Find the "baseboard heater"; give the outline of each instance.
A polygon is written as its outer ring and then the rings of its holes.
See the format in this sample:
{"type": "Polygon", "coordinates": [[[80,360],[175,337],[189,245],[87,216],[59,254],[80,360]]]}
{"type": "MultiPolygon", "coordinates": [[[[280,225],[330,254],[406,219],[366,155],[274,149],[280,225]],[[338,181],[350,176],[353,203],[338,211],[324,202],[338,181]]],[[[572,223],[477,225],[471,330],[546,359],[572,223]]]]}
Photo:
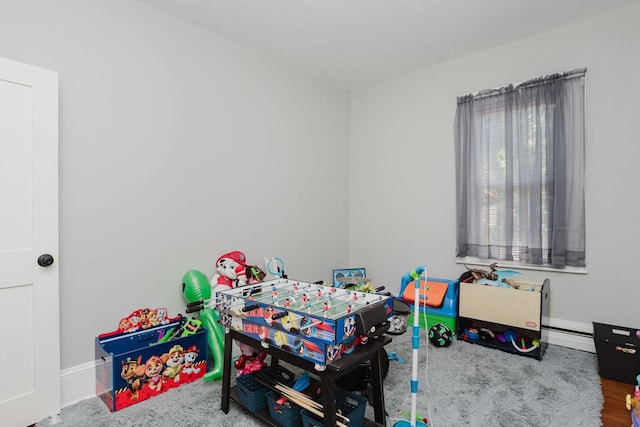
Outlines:
{"type": "Polygon", "coordinates": [[[595,353],[595,344],[593,338],[593,333],[582,330],[577,330],[569,328],[547,325],[542,324],[542,329],[548,343],[551,344],[595,353]]]}
{"type": "Polygon", "coordinates": [[[588,338],[593,339],[593,333],[582,331],[574,330],[566,328],[559,327],[547,325],[542,324],[542,328],[545,329],[552,331],[558,331],[556,332],[566,333],[583,336],[588,338]]]}

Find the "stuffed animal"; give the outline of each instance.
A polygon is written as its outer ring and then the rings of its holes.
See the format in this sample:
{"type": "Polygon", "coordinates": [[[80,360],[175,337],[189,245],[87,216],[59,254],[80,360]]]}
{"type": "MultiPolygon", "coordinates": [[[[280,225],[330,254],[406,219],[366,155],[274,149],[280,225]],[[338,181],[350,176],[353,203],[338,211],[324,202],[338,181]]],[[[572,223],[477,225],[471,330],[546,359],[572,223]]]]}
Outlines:
{"type": "MultiPolygon", "coordinates": [[[[211,281],[212,295],[216,295],[217,292],[259,282],[265,277],[265,273],[258,266],[247,265],[245,253],[238,251],[232,251],[219,257],[216,262],[216,273],[212,276],[211,281]]],[[[265,366],[264,360],[265,354],[258,351],[247,345],[240,343],[242,354],[236,362],[235,366],[238,370],[238,375],[243,375],[260,369],[265,366]]]]}
{"type": "Polygon", "coordinates": [[[263,369],[267,365],[264,361],[266,357],[266,353],[260,352],[249,346],[243,343],[239,343],[240,348],[242,353],[234,363],[234,365],[237,370],[237,376],[245,375],[257,370],[263,369]]]}
{"type": "Polygon", "coordinates": [[[265,275],[264,271],[256,266],[247,264],[245,254],[240,251],[232,251],[219,257],[216,262],[216,273],[212,276],[211,281],[212,290],[214,294],[218,291],[230,289],[248,284],[258,283],[264,279],[265,275]]]}
{"type": "Polygon", "coordinates": [[[216,262],[216,272],[211,279],[212,290],[215,292],[234,288],[239,286],[243,286],[247,284],[246,266],[246,257],[244,253],[240,251],[232,251],[219,257],[216,262]]]}

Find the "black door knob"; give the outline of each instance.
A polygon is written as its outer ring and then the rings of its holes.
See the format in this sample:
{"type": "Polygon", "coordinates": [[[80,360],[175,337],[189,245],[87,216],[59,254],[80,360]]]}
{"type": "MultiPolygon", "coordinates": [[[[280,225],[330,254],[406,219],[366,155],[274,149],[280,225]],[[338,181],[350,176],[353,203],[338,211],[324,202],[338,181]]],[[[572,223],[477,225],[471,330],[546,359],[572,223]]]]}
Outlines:
{"type": "Polygon", "coordinates": [[[54,262],[54,258],[52,255],[48,254],[43,254],[37,259],[38,265],[39,265],[43,267],[47,267],[51,266],[54,262]]]}

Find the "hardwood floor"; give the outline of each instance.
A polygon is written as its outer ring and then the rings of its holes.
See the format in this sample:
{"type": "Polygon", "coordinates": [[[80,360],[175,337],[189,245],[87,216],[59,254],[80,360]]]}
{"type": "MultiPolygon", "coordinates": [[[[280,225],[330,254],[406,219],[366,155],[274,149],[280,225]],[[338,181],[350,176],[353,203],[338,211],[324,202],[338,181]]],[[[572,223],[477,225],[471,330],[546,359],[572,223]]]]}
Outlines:
{"type": "Polygon", "coordinates": [[[625,402],[626,395],[633,393],[634,389],[633,385],[615,381],[610,379],[601,378],[601,383],[604,399],[604,403],[601,415],[602,422],[604,427],[627,427],[631,426],[631,412],[626,409],[625,402]]]}

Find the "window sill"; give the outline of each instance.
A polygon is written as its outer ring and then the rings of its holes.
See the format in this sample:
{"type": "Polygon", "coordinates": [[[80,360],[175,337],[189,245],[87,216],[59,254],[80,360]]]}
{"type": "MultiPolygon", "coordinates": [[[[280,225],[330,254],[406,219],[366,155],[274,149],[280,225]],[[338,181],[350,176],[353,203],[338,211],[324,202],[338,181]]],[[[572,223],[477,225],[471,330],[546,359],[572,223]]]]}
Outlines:
{"type": "Polygon", "coordinates": [[[495,262],[501,268],[508,268],[528,270],[543,271],[558,273],[581,274],[587,274],[588,270],[584,267],[574,267],[568,266],[564,268],[556,268],[549,266],[544,266],[525,264],[513,261],[507,261],[489,260],[472,257],[457,257],[454,261],[458,264],[467,264],[483,266],[488,266],[495,262]]]}

